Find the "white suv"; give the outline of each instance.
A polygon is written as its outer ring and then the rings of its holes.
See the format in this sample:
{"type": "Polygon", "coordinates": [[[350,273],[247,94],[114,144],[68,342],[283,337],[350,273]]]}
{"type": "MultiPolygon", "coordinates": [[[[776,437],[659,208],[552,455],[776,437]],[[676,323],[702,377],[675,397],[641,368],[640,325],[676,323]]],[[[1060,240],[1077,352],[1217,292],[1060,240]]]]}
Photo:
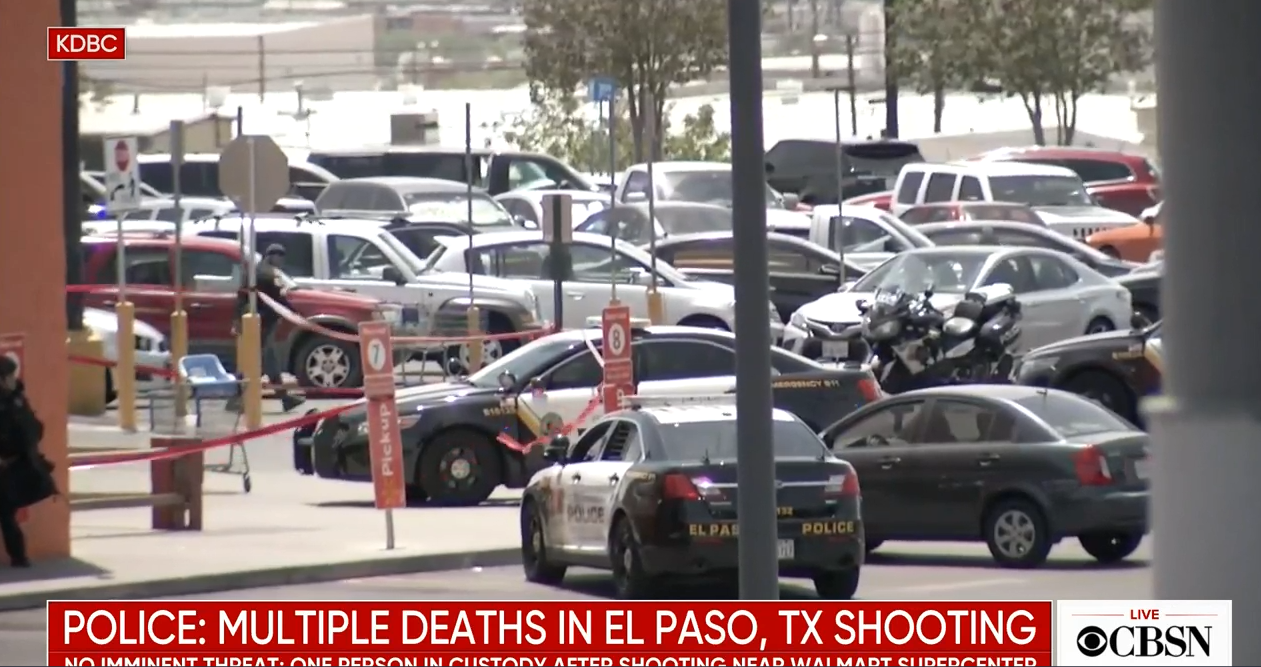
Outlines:
{"type": "Polygon", "coordinates": [[[913,163],[903,166],[895,185],[891,211],[897,216],[914,206],[927,203],[957,201],[995,201],[1025,204],[1035,209],[1051,229],[1080,240],[1100,231],[1135,224],[1138,220],[1128,214],[1099,206],[1088,192],[1080,177],[1070,169],[1062,166],[1012,162],[913,163]]]}
{"type": "MultiPolygon", "coordinates": [[[[286,217],[257,218],[254,224],[259,251],[274,243],[286,248],[285,271],[299,286],[357,292],[402,306],[402,335],[431,336],[462,336],[467,330],[467,308],[476,304],[483,314],[483,330],[498,334],[539,330],[543,325],[538,299],[531,290],[519,283],[465,273],[428,271],[423,261],[390,233],[380,221],[335,219],[309,220],[286,217]]],[[[216,220],[207,220],[184,226],[187,234],[234,239],[250,224],[237,215],[216,220]]],[[[520,344],[520,340],[486,341],[483,345],[483,359],[488,363],[520,344]]],[[[469,356],[468,345],[451,346],[451,355],[467,368],[469,356]]]]}

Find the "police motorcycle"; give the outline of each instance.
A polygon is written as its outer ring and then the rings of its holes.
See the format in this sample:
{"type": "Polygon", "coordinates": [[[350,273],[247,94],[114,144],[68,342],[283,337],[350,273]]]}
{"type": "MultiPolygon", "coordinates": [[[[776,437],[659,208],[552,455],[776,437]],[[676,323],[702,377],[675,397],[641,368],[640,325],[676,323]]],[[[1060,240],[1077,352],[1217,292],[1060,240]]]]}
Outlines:
{"type": "Polygon", "coordinates": [[[857,305],[863,321],[840,334],[843,339],[866,343],[873,367],[884,391],[895,394],[916,389],[952,384],[1008,382],[1014,363],[1013,352],[1020,338],[1021,308],[1010,285],[998,284],[968,292],[949,315],[931,305],[932,289],[917,295],[899,289],[877,292],[872,303],[860,301],[857,305]]]}

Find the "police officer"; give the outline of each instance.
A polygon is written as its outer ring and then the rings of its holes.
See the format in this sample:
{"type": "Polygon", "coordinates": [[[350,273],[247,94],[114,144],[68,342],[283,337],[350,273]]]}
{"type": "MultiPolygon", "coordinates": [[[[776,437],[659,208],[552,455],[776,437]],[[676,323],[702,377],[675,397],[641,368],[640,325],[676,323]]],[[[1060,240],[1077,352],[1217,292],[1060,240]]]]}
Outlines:
{"type": "Polygon", "coordinates": [[[33,412],[25,395],[23,383],[17,378],[17,364],[6,355],[0,355],[0,535],[13,567],[29,567],[24,536],[17,518],[18,511],[57,493],[52,476],[52,466],[39,452],[38,447],[45,428],[33,412]]]}
{"type": "MultiPolygon", "coordinates": [[[[261,326],[261,359],[264,382],[275,383],[278,387],[274,395],[282,401],[283,409],[287,412],[304,403],[304,399],[290,395],[283,385],[282,366],[275,336],[276,328],[281,318],[280,314],[265,300],[260,297],[257,301],[257,309],[261,326]]],[[[288,289],[280,273],[285,257],[285,250],[282,245],[273,243],[266,248],[263,259],[256,266],[255,282],[257,291],[286,309],[293,310],[287,297],[288,289]]],[[[238,299],[238,317],[249,311],[249,290],[241,289],[238,299]]]]}

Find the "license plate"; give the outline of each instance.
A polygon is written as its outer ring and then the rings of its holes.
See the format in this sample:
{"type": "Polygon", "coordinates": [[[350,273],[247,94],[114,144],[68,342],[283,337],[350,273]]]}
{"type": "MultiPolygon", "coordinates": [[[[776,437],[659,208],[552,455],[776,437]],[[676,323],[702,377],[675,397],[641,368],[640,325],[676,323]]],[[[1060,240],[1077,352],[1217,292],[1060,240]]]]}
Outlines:
{"type": "Polygon", "coordinates": [[[845,341],[824,341],[822,344],[822,356],[827,359],[845,359],[848,355],[848,343],[845,341]]]}
{"type": "Polygon", "coordinates": [[[777,541],[777,551],[779,560],[793,560],[795,557],[795,544],[793,540],[786,540],[782,539],[777,541]]]}
{"type": "Polygon", "coordinates": [[[1144,459],[1142,460],[1136,460],[1134,463],[1134,469],[1136,477],[1141,480],[1145,480],[1149,479],[1149,462],[1144,459]]]}

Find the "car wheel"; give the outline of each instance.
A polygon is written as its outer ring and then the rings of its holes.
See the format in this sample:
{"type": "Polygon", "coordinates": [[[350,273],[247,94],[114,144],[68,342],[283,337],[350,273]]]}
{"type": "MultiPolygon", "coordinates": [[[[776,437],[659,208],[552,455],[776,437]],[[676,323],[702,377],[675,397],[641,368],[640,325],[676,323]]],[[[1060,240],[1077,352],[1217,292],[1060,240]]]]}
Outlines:
{"type": "Polygon", "coordinates": [[[654,582],[643,569],[639,544],[629,520],[624,517],[618,517],[610,534],[609,547],[610,561],[614,586],[617,598],[625,600],[648,599],[653,595],[654,582]]]}
{"type": "Polygon", "coordinates": [[[544,519],[537,503],[529,499],[522,505],[521,518],[522,560],[526,581],[553,586],[560,584],[563,580],[567,569],[565,565],[553,564],[548,558],[544,527],[544,519]]]}
{"type": "Polygon", "coordinates": [[[860,577],[860,568],[855,567],[850,569],[842,570],[817,572],[813,577],[813,581],[816,591],[820,598],[831,600],[851,600],[858,589],[860,577]]]}
{"type": "Polygon", "coordinates": [[[1100,252],[1105,254],[1114,259],[1120,259],[1120,253],[1115,247],[1106,245],[1099,248],[1100,252]]]}
{"type": "Polygon", "coordinates": [[[1047,523],[1042,509],[1029,500],[1017,498],[999,502],[987,513],[984,525],[984,536],[992,556],[1000,566],[1014,568],[1030,568],[1039,566],[1045,562],[1053,543],[1047,532],[1047,523]]]}
{"type": "Polygon", "coordinates": [[[448,506],[475,506],[485,501],[502,482],[501,463],[497,444],[483,433],[468,429],[450,429],[439,434],[424,445],[420,458],[420,483],[433,504],[448,506]]]}
{"type": "Polygon", "coordinates": [[[883,544],[883,540],[879,539],[873,539],[875,540],[868,539],[865,543],[865,550],[868,554],[873,552],[879,548],[883,544]]]}
{"type": "Polygon", "coordinates": [[[1131,555],[1138,547],[1143,537],[1141,533],[1117,531],[1106,531],[1085,534],[1078,537],[1079,541],[1084,550],[1102,564],[1110,564],[1118,562],[1131,555]]]}
{"type": "Polygon", "coordinates": [[[1085,332],[1086,335],[1096,334],[1115,330],[1115,327],[1112,322],[1105,318],[1100,317],[1092,320],[1087,326],[1085,332]]]}
{"type": "Polygon", "coordinates": [[[1098,403],[1127,419],[1133,423],[1137,423],[1137,401],[1131,390],[1121,381],[1109,373],[1098,371],[1084,371],[1069,378],[1059,388],[1082,396],[1098,403]]]}
{"type": "Polygon", "coordinates": [[[356,344],[320,336],[315,336],[308,339],[301,345],[294,357],[296,364],[294,374],[300,386],[323,388],[350,388],[362,386],[363,378],[359,349],[356,344]]]}

